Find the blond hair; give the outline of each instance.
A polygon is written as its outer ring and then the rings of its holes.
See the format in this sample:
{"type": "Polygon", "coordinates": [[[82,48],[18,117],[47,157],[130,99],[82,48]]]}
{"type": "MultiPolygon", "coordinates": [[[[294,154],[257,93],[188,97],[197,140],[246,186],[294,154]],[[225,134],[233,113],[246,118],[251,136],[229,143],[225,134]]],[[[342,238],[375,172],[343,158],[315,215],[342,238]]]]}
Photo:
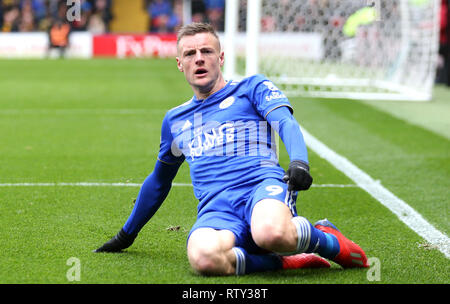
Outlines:
{"type": "Polygon", "coordinates": [[[218,36],[215,30],[210,24],[206,23],[193,23],[182,26],[179,30],[177,37],[177,47],[182,37],[189,36],[193,36],[200,33],[209,33],[213,35],[217,40],[219,44],[219,50],[220,48],[220,41],[218,36]]]}

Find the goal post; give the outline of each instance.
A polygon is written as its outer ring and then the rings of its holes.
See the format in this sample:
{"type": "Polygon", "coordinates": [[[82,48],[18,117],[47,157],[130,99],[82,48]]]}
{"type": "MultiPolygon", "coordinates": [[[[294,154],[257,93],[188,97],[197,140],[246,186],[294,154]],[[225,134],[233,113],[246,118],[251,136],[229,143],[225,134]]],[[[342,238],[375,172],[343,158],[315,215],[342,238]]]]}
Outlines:
{"type": "Polygon", "coordinates": [[[439,18],[440,0],[227,0],[225,22],[225,50],[234,49],[231,55],[225,54],[226,65],[224,71],[226,76],[238,78],[257,73],[265,74],[289,96],[303,96],[360,99],[375,99],[425,101],[431,99],[435,77],[439,44],[439,18]]]}

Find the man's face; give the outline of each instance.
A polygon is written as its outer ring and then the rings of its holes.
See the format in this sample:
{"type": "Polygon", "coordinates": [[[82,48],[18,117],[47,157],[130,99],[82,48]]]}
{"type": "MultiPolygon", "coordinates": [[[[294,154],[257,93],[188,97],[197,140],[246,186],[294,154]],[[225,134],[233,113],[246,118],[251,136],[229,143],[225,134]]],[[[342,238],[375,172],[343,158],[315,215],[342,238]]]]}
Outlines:
{"type": "Polygon", "coordinates": [[[220,50],[219,42],[216,37],[209,33],[201,33],[191,36],[183,36],[179,42],[178,48],[177,65],[179,70],[184,73],[187,81],[192,87],[195,93],[207,94],[214,93],[213,92],[218,84],[222,79],[221,68],[224,62],[224,54],[220,50]]]}

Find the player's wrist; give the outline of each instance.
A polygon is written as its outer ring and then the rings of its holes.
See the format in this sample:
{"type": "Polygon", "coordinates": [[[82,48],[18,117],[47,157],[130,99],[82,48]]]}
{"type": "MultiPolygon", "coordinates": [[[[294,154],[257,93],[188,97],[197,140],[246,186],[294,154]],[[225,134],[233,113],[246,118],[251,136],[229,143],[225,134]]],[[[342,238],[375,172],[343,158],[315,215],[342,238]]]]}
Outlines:
{"type": "Polygon", "coordinates": [[[294,160],[290,162],[289,167],[284,176],[283,179],[288,185],[288,190],[293,191],[308,190],[312,183],[313,179],[309,172],[309,166],[306,162],[299,160],[294,160]]]}
{"type": "Polygon", "coordinates": [[[309,164],[301,160],[292,160],[289,165],[290,168],[293,167],[299,168],[307,171],[308,173],[310,169],[309,164]]]}

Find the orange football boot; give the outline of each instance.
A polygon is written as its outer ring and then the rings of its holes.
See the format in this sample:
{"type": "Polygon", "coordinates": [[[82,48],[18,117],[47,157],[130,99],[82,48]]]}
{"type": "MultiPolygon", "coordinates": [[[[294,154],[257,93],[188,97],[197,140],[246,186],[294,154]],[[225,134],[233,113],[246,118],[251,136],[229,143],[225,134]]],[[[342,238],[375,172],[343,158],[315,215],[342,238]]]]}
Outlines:
{"type": "Polygon", "coordinates": [[[327,260],[315,254],[311,253],[303,253],[289,256],[281,256],[283,267],[283,269],[289,269],[310,268],[329,268],[330,264],[327,260]]]}
{"type": "Polygon", "coordinates": [[[340,248],[339,253],[331,260],[345,268],[352,268],[359,267],[364,268],[369,266],[367,262],[367,258],[363,250],[355,243],[344,236],[331,222],[326,219],[318,221],[313,226],[323,232],[333,234],[337,238],[340,248]]]}

